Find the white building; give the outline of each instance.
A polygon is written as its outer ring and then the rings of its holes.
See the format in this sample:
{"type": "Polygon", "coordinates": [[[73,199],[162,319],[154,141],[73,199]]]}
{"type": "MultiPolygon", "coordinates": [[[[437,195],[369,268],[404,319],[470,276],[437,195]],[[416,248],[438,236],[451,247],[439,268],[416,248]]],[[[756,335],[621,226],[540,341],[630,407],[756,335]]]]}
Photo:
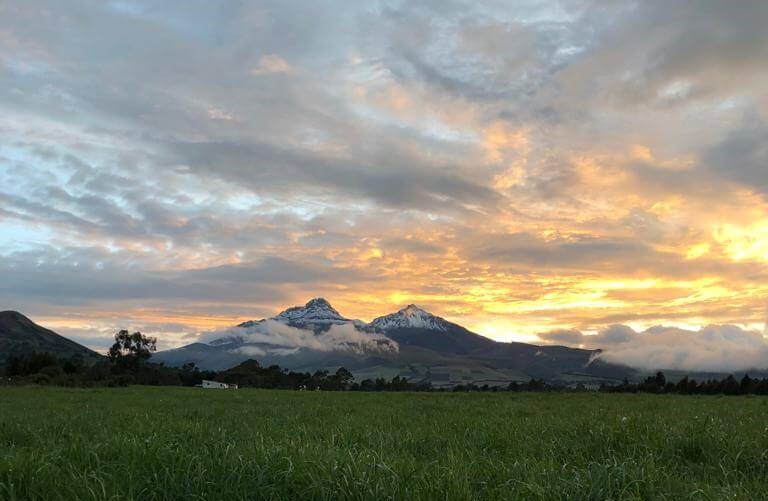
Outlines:
{"type": "Polygon", "coordinates": [[[238,384],[230,384],[219,382],[207,380],[202,380],[202,388],[221,389],[238,389],[238,384]]]}

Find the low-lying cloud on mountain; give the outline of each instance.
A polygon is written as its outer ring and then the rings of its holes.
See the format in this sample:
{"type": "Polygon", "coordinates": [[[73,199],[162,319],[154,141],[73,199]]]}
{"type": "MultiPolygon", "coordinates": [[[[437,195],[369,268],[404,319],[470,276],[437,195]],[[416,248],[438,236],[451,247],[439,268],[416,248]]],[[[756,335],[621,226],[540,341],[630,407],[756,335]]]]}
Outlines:
{"type": "Polygon", "coordinates": [[[271,318],[245,326],[239,326],[227,329],[207,332],[200,337],[198,341],[224,344],[228,341],[237,345],[234,349],[243,354],[255,356],[268,354],[287,355],[302,348],[321,352],[342,351],[357,353],[372,352],[397,352],[399,348],[397,343],[380,334],[363,332],[352,323],[332,325],[325,331],[316,334],[313,330],[294,327],[271,318]]]}
{"type": "Polygon", "coordinates": [[[323,297],[310,299],[304,306],[292,306],[269,318],[247,321],[228,329],[211,331],[195,337],[195,341],[185,346],[156,353],[154,360],[174,367],[192,363],[204,369],[220,370],[232,367],[252,357],[264,365],[276,364],[288,369],[311,370],[332,370],[344,366],[360,377],[391,377],[395,375],[447,386],[475,381],[502,385],[511,381],[534,377],[573,382],[575,377],[590,381],[619,381],[634,374],[634,368],[607,363],[591,363],[596,351],[588,350],[493,341],[412,304],[391,313],[376,317],[369,323],[343,315],[323,297]]]}
{"type": "Polygon", "coordinates": [[[697,331],[671,327],[657,326],[638,332],[625,325],[612,325],[593,335],[586,335],[577,330],[560,330],[539,334],[540,339],[548,344],[562,344],[604,350],[598,357],[609,362],[625,364],[634,367],[648,369],[671,369],[705,371],[731,371],[768,367],[768,340],[757,330],[747,330],[734,325],[709,325],[697,331]]]}

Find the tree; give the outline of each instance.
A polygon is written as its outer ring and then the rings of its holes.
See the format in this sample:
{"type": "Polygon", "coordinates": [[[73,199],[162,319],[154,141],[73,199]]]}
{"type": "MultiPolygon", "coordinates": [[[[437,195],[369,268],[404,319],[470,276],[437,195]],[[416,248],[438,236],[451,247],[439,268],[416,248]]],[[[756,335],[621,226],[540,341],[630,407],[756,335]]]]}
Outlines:
{"type": "Polygon", "coordinates": [[[200,371],[194,362],[187,362],[181,367],[180,372],[180,378],[182,385],[189,386],[193,386],[202,382],[202,379],[200,371]]]}
{"type": "Polygon", "coordinates": [[[334,375],[335,381],[336,379],[337,389],[343,389],[345,388],[354,381],[354,375],[347,369],[341,366],[334,375]]]}
{"type": "Polygon", "coordinates": [[[726,379],[723,380],[722,385],[722,393],[729,395],[738,395],[740,392],[740,386],[739,382],[735,379],[733,375],[729,375],[726,379]]]}
{"type": "Polygon", "coordinates": [[[6,363],[5,374],[9,377],[13,377],[23,375],[24,369],[24,364],[22,358],[17,356],[12,355],[7,359],[6,363]]]}
{"type": "Polygon", "coordinates": [[[757,380],[753,379],[746,373],[740,381],[740,386],[741,394],[745,394],[754,393],[755,388],[757,380]]]}
{"type": "Polygon", "coordinates": [[[84,368],[84,360],[82,354],[76,353],[64,361],[62,368],[65,374],[75,374],[83,372],[84,368]]]}
{"type": "Polygon", "coordinates": [[[137,371],[151,356],[152,352],[156,351],[156,338],[145,336],[139,332],[131,334],[126,330],[121,330],[115,336],[115,342],[109,350],[108,356],[113,366],[119,369],[129,371],[137,371]]]}

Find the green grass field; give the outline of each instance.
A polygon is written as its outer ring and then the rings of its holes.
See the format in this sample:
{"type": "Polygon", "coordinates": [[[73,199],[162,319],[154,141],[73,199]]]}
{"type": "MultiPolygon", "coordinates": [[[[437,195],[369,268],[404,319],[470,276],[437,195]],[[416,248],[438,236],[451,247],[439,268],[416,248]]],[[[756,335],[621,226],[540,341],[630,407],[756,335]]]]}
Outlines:
{"type": "Polygon", "coordinates": [[[768,499],[768,399],[756,397],[701,397],[600,394],[511,394],[505,393],[431,394],[298,392],[253,390],[223,391],[186,388],[69,389],[0,387],[0,496],[1,500],[40,499],[180,499],[327,499],[768,499]]]}

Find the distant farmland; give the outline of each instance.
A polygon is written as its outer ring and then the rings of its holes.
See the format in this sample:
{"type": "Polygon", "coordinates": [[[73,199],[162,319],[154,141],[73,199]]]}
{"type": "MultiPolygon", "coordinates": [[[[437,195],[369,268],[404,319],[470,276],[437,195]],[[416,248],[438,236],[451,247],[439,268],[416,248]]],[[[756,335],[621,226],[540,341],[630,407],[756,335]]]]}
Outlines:
{"type": "Polygon", "coordinates": [[[757,397],[700,397],[626,394],[388,393],[304,392],[252,390],[224,391],[183,388],[134,388],[118,389],[0,388],[0,500],[112,499],[325,499],[765,499],[768,482],[768,399],[757,397]]]}

